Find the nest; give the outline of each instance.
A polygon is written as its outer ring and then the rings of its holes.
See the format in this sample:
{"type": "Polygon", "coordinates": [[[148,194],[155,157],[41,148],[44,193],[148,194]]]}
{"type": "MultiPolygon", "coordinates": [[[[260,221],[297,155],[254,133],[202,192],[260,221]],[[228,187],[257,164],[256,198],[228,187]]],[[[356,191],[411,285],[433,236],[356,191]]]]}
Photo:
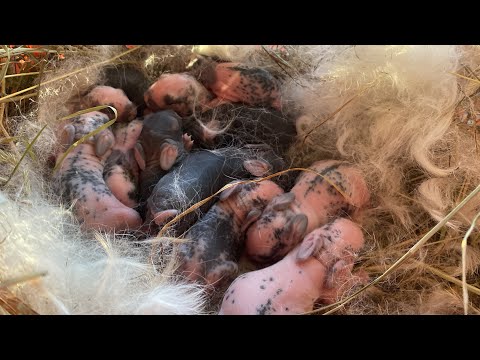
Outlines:
{"type": "MultiPolygon", "coordinates": [[[[306,115],[298,126],[298,139],[289,151],[289,166],[306,168],[319,159],[342,159],[355,164],[365,173],[372,201],[361,222],[366,243],[354,267],[369,276],[370,285],[348,289],[334,306],[318,309],[315,313],[370,314],[439,314],[478,313],[480,308],[479,284],[480,246],[479,233],[474,218],[480,210],[480,195],[472,196],[469,202],[462,201],[479,185],[477,116],[480,82],[480,48],[475,46],[285,46],[279,47],[241,46],[144,46],[128,49],[123,46],[49,47],[55,55],[64,54],[63,60],[46,56],[37,74],[28,76],[30,82],[11,83],[25,76],[3,78],[0,117],[2,135],[0,153],[0,176],[2,181],[0,205],[0,307],[10,313],[70,314],[85,313],[173,313],[192,314],[213,311],[199,286],[181,283],[173,279],[170,255],[167,251],[157,253],[166,266],[153,267],[149,260],[149,249],[119,234],[83,234],[70,209],[63,207],[50,185],[49,157],[56,144],[55,122],[69,114],[67,101],[99,81],[101,65],[129,62],[143,67],[152,82],[162,73],[184,72],[195,52],[265,68],[282,81],[282,109],[306,115]],[[10,95],[31,87],[29,91],[10,95]]],[[[6,75],[16,74],[10,63],[6,75]]]]}

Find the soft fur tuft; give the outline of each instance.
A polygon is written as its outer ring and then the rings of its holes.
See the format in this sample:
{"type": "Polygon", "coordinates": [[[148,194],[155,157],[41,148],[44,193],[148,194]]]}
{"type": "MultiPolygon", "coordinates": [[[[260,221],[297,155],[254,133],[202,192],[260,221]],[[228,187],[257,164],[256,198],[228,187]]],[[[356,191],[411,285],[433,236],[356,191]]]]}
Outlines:
{"type": "Polygon", "coordinates": [[[36,196],[30,196],[30,204],[16,204],[2,195],[0,207],[0,213],[6,236],[2,243],[2,255],[0,259],[0,271],[3,280],[39,272],[47,272],[46,276],[41,279],[20,284],[15,288],[15,293],[40,314],[131,314],[145,312],[151,314],[200,314],[203,300],[202,290],[195,285],[176,283],[168,279],[167,274],[158,274],[148,262],[148,251],[141,247],[135,247],[130,244],[131,239],[95,233],[89,239],[81,232],[70,211],[57,206],[53,206],[36,196]]]}

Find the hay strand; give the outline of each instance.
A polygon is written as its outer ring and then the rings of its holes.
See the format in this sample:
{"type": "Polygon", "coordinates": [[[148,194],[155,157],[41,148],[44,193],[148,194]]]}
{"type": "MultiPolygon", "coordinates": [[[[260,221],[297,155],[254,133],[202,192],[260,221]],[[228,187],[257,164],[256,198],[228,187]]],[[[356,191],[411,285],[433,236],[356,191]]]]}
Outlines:
{"type": "MultiPolygon", "coordinates": [[[[463,282],[454,277],[447,274],[442,271],[423,262],[418,261],[414,259],[413,260],[414,262],[423,267],[432,273],[447,281],[448,281],[461,287],[463,286],[463,282]]],[[[466,286],[467,290],[477,295],[480,295],[480,288],[478,288],[469,284],[466,284],[466,286]]]]}
{"type": "Polygon", "coordinates": [[[471,78],[454,72],[448,72],[451,74],[464,79],[475,82],[480,84],[480,80],[471,78]]]}
{"type": "Polygon", "coordinates": [[[4,80],[8,70],[8,66],[10,65],[11,54],[10,50],[6,45],[2,45],[3,48],[6,53],[6,61],[3,65],[3,67],[0,73],[0,81],[2,81],[4,80]]]}
{"type": "Polygon", "coordinates": [[[32,281],[38,279],[47,275],[46,271],[42,272],[40,272],[22,276],[14,278],[1,282],[0,283],[0,289],[5,288],[25,282],[30,281],[32,281]]]}
{"type": "Polygon", "coordinates": [[[36,280],[47,275],[47,272],[41,272],[18,277],[7,280],[0,283],[0,306],[11,315],[38,315],[38,313],[25,303],[12,294],[7,288],[22,283],[36,280]]]}
{"type": "Polygon", "coordinates": [[[466,260],[467,250],[467,242],[468,238],[472,232],[476,225],[477,220],[480,216],[480,211],[474,218],[470,226],[462,240],[461,246],[462,252],[462,290],[463,294],[464,312],[465,315],[468,315],[468,304],[469,300],[468,296],[466,274],[467,271],[466,266],[467,258],[466,260]]]}
{"type": "Polygon", "coordinates": [[[21,163],[25,157],[30,151],[35,142],[37,141],[39,137],[48,125],[49,124],[45,124],[41,129],[34,138],[29,144],[25,150],[16,164],[14,168],[7,179],[2,186],[6,186],[10,181],[11,180],[18,169],[21,163]]]}
{"type": "Polygon", "coordinates": [[[19,299],[6,289],[0,288],[0,307],[4,309],[7,312],[12,315],[38,315],[38,313],[25,303],[19,299]]]}
{"type": "Polygon", "coordinates": [[[345,102],[338,108],[333,112],[324,120],[317,124],[311,127],[304,136],[302,143],[302,146],[305,146],[307,140],[313,132],[335,116],[346,107],[354,100],[357,98],[367,90],[372,87],[374,85],[370,85],[359,92],[345,102]]]}

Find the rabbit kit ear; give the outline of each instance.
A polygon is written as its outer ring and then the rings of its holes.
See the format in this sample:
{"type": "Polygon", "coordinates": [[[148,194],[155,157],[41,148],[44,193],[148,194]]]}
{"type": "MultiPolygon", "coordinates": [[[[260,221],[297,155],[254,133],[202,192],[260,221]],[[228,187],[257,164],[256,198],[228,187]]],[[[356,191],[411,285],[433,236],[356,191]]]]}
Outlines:
{"type": "Polygon", "coordinates": [[[241,230],[242,233],[245,233],[250,226],[252,224],[259,219],[262,214],[262,211],[258,209],[252,209],[247,215],[247,216],[244,223],[243,224],[241,230]]]}
{"type": "Polygon", "coordinates": [[[160,164],[161,168],[165,171],[167,171],[172,167],[176,160],[178,156],[179,152],[178,147],[176,143],[171,143],[168,139],[166,143],[162,145],[161,149],[160,158],[160,164]]]}
{"type": "Polygon", "coordinates": [[[138,165],[141,170],[145,170],[146,166],[145,158],[145,153],[143,147],[140,143],[136,143],[134,149],[134,154],[135,160],[136,160],[138,165]]]}
{"type": "Polygon", "coordinates": [[[253,175],[259,177],[261,177],[267,174],[270,170],[271,166],[267,162],[260,160],[246,160],[245,162],[244,160],[244,165],[245,169],[253,175]]]}
{"type": "Polygon", "coordinates": [[[304,261],[319,251],[324,245],[325,240],[323,234],[317,232],[319,231],[314,231],[305,237],[303,241],[299,247],[297,255],[297,261],[304,261]]]}
{"type": "Polygon", "coordinates": [[[296,245],[304,238],[308,224],[308,219],[306,215],[302,214],[297,214],[287,222],[286,226],[289,239],[289,243],[296,245]]]}
{"type": "Polygon", "coordinates": [[[273,200],[274,204],[272,205],[273,210],[280,211],[286,210],[293,202],[295,199],[295,194],[290,192],[278,196],[273,200]]]}

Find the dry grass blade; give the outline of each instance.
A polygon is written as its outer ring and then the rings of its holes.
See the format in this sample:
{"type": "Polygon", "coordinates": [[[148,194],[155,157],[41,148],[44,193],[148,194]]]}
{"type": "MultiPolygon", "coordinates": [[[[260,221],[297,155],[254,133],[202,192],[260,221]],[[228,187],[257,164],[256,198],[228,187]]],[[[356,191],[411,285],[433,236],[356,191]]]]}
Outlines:
{"type": "MultiPolygon", "coordinates": [[[[457,285],[462,286],[462,281],[458,280],[458,279],[447,274],[442,271],[427,264],[416,260],[413,261],[416,263],[422,266],[429,271],[445,280],[457,285]]],[[[467,290],[477,295],[480,295],[480,289],[476,287],[469,284],[466,285],[467,290]]]]}
{"type": "Polygon", "coordinates": [[[290,64],[273,51],[267,48],[266,46],[262,45],[261,46],[261,47],[268,55],[274,59],[277,63],[280,62],[284,65],[290,67],[288,68],[295,69],[290,64]]]}
{"type": "Polygon", "coordinates": [[[3,81],[7,73],[8,67],[10,63],[11,55],[10,49],[5,45],[2,45],[6,53],[6,61],[3,65],[2,69],[0,73],[0,82],[3,81]]]}
{"type": "Polygon", "coordinates": [[[134,243],[141,244],[154,244],[160,242],[164,242],[177,243],[179,244],[187,242],[187,239],[174,237],[162,236],[161,238],[157,237],[150,239],[145,240],[137,241],[134,243]]]}
{"type": "Polygon", "coordinates": [[[4,50],[0,50],[0,58],[5,56],[5,55],[9,53],[12,55],[19,55],[29,53],[43,52],[50,53],[57,53],[57,50],[48,49],[44,48],[28,48],[20,47],[12,49],[7,48],[9,47],[4,46],[4,50]],[[9,50],[7,51],[6,49],[5,51],[5,47],[9,50]]]}
{"type": "Polygon", "coordinates": [[[342,300],[330,305],[305,313],[306,314],[313,314],[324,310],[334,308],[326,312],[325,315],[333,313],[355,298],[361,293],[370,287],[376,284],[401,266],[403,262],[411,256],[421,247],[436,233],[460,210],[475,196],[480,192],[480,185],[478,185],[471,193],[460,202],[457,206],[429,231],[413,246],[401,257],[381,275],[371,282],[360,289],[350,296],[342,300]]]}
{"type": "Polygon", "coordinates": [[[56,121],[63,121],[68,120],[87,113],[95,111],[102,110],[108,108],[114,111],[115,115],[114,119],[116,119],[117,110],[113,107],[109,105],[100,105],[98,106],[97,106],[78,111],[62,118],[61,118],[56,121]]]}
{"type": "Polygon", "coordinates": [[[359,92],[343,104],[323,121],[314,126],[309,130],[307,132],[304,137],[302,142],[302,146],[304,146],[308,137],[317,129],[325,123],[330,120],[342,110],[349,104],[367,90],[372,87],[374,86],[372,84],[359,92]]]}
{"type": "MultiPolygon", "coordinates": [[[[3,122],[5,111],[5,103],[1,103],[3,104],[0,104],[0,129],[3,136],[9,138],[10,136],[9,134],[5,128],[3,122]]],[[[0,83],[0,93],[4,93],[5,91],[6,86],[5,85],[5,79],[3,79],[0,83]]]]}
{"type": "MultiPolygon", "coordinates": [[[[5,78],[13,78],[17,77],[28,76],[38,75],[41,73],[39,72],[25,72],[27,73],[10,74],[5,76],[5,78]]],[[[51,70],[47,70],[42,73],[48,73],[52,72],[51,70]]]]}
{"type": "Polygon", "coordinates": [[[61,119],[66,120],[82,114],[106,108],[110,108],[114,113],[114,118],[103,125],[87,134],[71,145],[63,154],[60,159],[54,167],[53,172],[56,172],[61,165],[68,154],[77,146],[85,141],[89,138],[106,129],[110,126],[114,124],[117,119],[118,114],[116,109],[111,106],[102,105],[84,110],[81,111],[68,116],[68,117],[61,119]]]}
{"type": "Polygon", "coordinates": [[[0,162],[3,163],[9,164],[13,166],[15,166],[17,162],[17,160],[16,155],[9,151],[1,150],[0,148],[0,162]]]}
{"type": "Polygon", "coordinates": [[[37,76],[38,84],[36,85],[40,86],[42,85],[42,81],[44,76],[45,70],[46,64],[47,66],[47,60],[46,62],[45,58],[41,60],[37,65],[39,64],[40,65],[40,69],[38,77],[37,76]]]}
{"type": "Polygon", "coordinates": [[[2,106],[3,106],[8,103],[17,101],[21,101],[21,100],[37,96],[38,94],[38,92],[34,92],[27,94],[18,96],[16,97],[11,98],[5,101],[4,103],[0,104],[2,106]]]}
{"type": "Polygon", "coordinates": [[[19,138],[17,137],[7,137],[5,138],[0,138],[0,144],[7,144],[12,142],[15,141],[19,140],[19,138]]]}
{"type": "MultiPolygon", "coordinates": [[[[81,72],[91,68],[97,67],[106,64],[115,60],[140,48],[142,46],[138,46],[133,48],[107,60],[82,68],[52,79],[45,81],[42,85],[44,85],[63,79],[81,72]]],[[[0,98],[0,104],[4,102],[8,99],[26,92],[37,88],[41,85],[38,84],[32,86],[0,98]]]]}
{"type": "Polygon", "coordinates": [[[16,297],[9,291],[5,289],[0,289],[0,306],[7,312],[12,315],[40,315],[36,312],[29,306],[16,297]]]}
{"type": "Polygon", "coordinates": [[[468,80],[479,83],[480,85],[480,81],[479,80],[468,77],[454,72],[448,72],[451,74],[467,80],[468,80]]]}
{"type": "Polygon", "coordinates": [[[23,302],[15,296],[9,291],[8,291],[7,287],[34,280],[46,276],[48,272],[40,272],[7,280],[0,283],[0,306],[6,311],[10,314],[15,315],[39,315],[32,308],[23,302]]]}
{"type": "MultiPolygon", "coordinates": [[[[3,45],[3,48],[6,49],[7,57],[6,61],[3,65],[3,66],[0,77],[0,94],[4,94],[6,87],[5,83],[5,79],[10,61],[10,53],[8,47],[5,46],[7,45],[3,45]]],[[[5,104],[0,104],[0,129],[5,137],[10,137],[3,124],[4,113],[5,111],[5,104]]]]}
{"type": "Polygon", "coordinates": [[[461,246],[462,252],[462,289],[463,293],[464,313],[466,315],[468,315],[468,301],[469,301],[467,288],[466,273],[466,264],[467,258],[466,260],[467,250],[467,242],[468,238],[472,232],[475,227],[478,220],[480,216],[480,211],[474,218],[468,230],[462,240],[461,246]]]}
{"type": "Polygon", "coordinates": [[[10,286],[16,285],[20,283],[21,283],[38,279],[47,275],[47,272],[39,272],[37,273],[31,274],[7,280],[0,283],[0,289],[6,288],[10,286]]]}
{"type": "Polygon", "coordinates": [[[44,130],[48,125],[49,124],[45,124],[37,134],[32,141],[27,147],[23,154],[21,156],[19,160],[10,174],[8,178],[2,186],[6,186],[10,181],[11,180],[18,169],[21,163],[25,157],[30,151],[32,147],[44,130]]]}
{"type": "Polygon", "coordinates": [[[464,64],[462,66],[472,75],[480,82],[480,78],[477,75],[468,65],[464,64]]]}
{"type": "Polygon", "coordinates": [[[22,143],[25,147],[27,150],[28,148],[28,154],[31,159],[35,161],[37,157],[36,156],[36,155],[31,147],[29,147],[29,139],[22,136],[22,137],[17,140],[22,143]]]}
{"type": "Polygon", "coordinates": [[[287,75],[298,85],[304,87],[306,87],[297,81],[285,68],[287,65],[290,69],[294,69],[291,65],[276,54],[273,52],[269,50],[263,45],[260,47],[267,53],[269,57],[273,59],[277,66],[279,66],[282,71],[287,75]]]}

